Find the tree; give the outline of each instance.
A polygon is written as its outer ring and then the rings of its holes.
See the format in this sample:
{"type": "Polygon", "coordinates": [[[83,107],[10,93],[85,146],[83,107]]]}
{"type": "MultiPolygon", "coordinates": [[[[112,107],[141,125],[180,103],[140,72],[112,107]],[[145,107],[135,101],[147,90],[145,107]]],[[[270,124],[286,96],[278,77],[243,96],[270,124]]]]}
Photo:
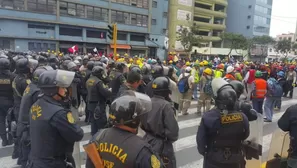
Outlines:
{"type": "MultiPolygon", "coordinates": [[[[200,42],[202,38],[201,36],[197,35],[199,31],[198,28],[199,27],[195,24],[191,25],[193,26],[187,27],[180,25],[180,29],[177,32],[177,41],[180,41],[182,46],[183,46],[185,52],[186,52],[189,56],[192,50],[193,46],[200,46],[200,42]]],[[[191,18],[187,18],[188,22],[190,19],[191,18]]]]}
{"type": "Polygon", "coordinates": [[[279,41],[278,41],[275,46],[275,50],[279,53],[281,53],[286,59],[289,53],[290,53],[292,48],[292,44],[290,40],[285,40],[287,39],[279,41]]]}
{"type": "Polygon", "coordinates": [[[275,42],[275,41],[272,37],[265,35],[261,36],[255,36],[252,40],[253,42],[252,47],[254,47],[259,46],[261,50],[261,56],[264,56],[266,53],[267,55],[268,47],[270,44],[274,44],[275,42]]]}
{"type": "Polygon", "coordinates": [[[229,54],[228,54],[229,56],[234,49],[236,50],[239,49],[246,49],[248,47],[249,43],[249,42],[243,35],[234,33],[223,33],[221,36],[221,37],[230,49],[229,54]]]}

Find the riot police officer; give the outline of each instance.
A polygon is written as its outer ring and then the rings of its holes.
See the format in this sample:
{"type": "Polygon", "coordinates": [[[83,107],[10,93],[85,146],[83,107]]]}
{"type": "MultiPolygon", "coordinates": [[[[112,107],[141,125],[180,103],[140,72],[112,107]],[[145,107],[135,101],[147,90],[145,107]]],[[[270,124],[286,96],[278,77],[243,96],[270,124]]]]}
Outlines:
{"type": "MultiPolygon", "coordinates": [[[[111,105],[110,113],[110,117],[113,122],[113,127],[102,130],[92,137],[90,144],[94,144],[95,143],[98,149],[98,152],[102,159],[103,163],[102,167],[108,167],[112,165],[112,167],[117,168],[127,167],[132,168],[156,168],[163,167],[158,157],[151,148],[149,144],[136,135],[140,121],[139,117],[150,111],[152,108],[152,102],[148,96],[140,93],[131,91],[127,91],[124,95],[114,100],[111,105]]],[[[86,164],[86,168],[94,168],[94,166],[99,160],[95,159],[91,159],[88,157],[86,164]]],[[[89,156],[90,152],[86,150],[89,156]]]]}
{"type": "Polygon", "coordinates": [[[87,80],[86,85],[88,92],[88,102],[87,106],[89,113],[91,124],[91,135],[93,135],[100,129],[104,128],[107,123],[106,112],[106,104],[107,100],[111,99],[112,94],[109,90],[107,86],[103,83],[102,79],[106,78],[105,73],[103,67],[97,66],[95,66],[92,71],[92,73],[91,77],[87,80]]]}
{"type": "Polygon", "coordinates": [[[112,91],[112,100],[114,100],[117,96],[119,89],[122,84],[126,82],[126,78],[124,77],[124,73],[126,73],[128,71],[127,66],[126,64],[119,62],[121,63],[116,63],[115,73],[114,71],[114,73],[110,73],[109,78],[110,76],[110,84],[112,91]]]}
{"type": "Polygon", "coordinates": [[[145,115],[141,116],[141,128],[147,133],[144,137],[145,141],[152,145],[153,149],[158,153],[159,153],[162,160],[166,167],[172,168],[176,168],[176,161],[174,153],[173,142],[175,142],[178,138],[179,129],[178,124],[175,118],[175,112],[170,102],[169,94],[171,94],[170,85],[170,81],[169,77],[159,77],[153,80],[152,86],[153,92],[153,96],[151,99],[153,106],[151,111],[145,115]]]}
{"type": "MultiPolygon", "coordinates": [[[[13,121],[17,122],[18,118],[21,101],[24,92],[27,86],[27,85],[31,83],[31,74],[38,64],[37,60],[28,59],[26,58],[21,58],[23,59],[18,59],[16,62],[16,74],[17,74],[12,83],[14,101],[13,112],[11,117],[13,121]]],[[[12,134],[14,139],[15,147],[14,145],[14,150],[12,156],[12,158],[18,158],[19,154],[19,149],[18,145],[19,143],[17,140],[16,132],[16,128],[12,128],[12,134]]]]}
{"type": "MultiPolygon", "coordinates": [[[[155,67],[154,65],[151,71],[152,77],[154,79],[163,75],[163,67],[159,65],[155,65],[155,67]]],[[[153,96],[152,84],[153,80],[147,84],[146,87],[145,93],[150,97],[154,97],[153,96]]]]}
{"type": "Polygon", "coordinates": [[[73,144],[83,138],[83,130],[76,124],[71,111],[68,109],[64,109],[60,103],[67,97],[67,88],[71,84],[75,74],[74,72],[59,70],[49,70],[51,71],[46,71],[40,75],[38,82],[38,86],[43,94],[41,94],[36,102],[32,106],[30,110],[30,126],[31,144],[31,148],[29,168],[41,168],[39,167],[48,168],[66,168],[66,155],[73,151],[68,151],[73,144]]]}
{"type": "Polygon", "coordinates": [[[252,105],[247,102],[243,100],[239,100],[239,97],[243,94],[244,90],[244,87],[242,83],[236,80],[230,80],[229,82],[231,86],[232,86],[235,91],[237,95],[237,100],[235,104],[235,109],[236,111],[240,111],[244,113],[247,117],[249,121],[253,121],[257,119],[257,113],[253,108],[252,110],[252,105]]]}
{"type": "Polygon", "coordinates": [[[40,92],[40,90],[37,85],[39,77],[42,73],[48,70],[52,70],[54,69],[50,66],[44,66],[36,69],[33,74],[32,81],[26,88],[23,95],[20,106],[20,110],[19,115],[17,127],[17,137],[19,138],[20,142],[20,155],[18,159],[23,168],[25,168],[25,167],[27,163],[30,150],[30,142],[29,125],[30,117],[29,119],[29,114],[31,106],[37,101],[38,96],[40,92]]]}
{"type": "Polygon", "coordinates": [[[215,102],[215,108],[204,114],[201,120],[200,126],[199,126],[196,139],[199,153],[204,156],[204,168],[242,168],[245,162],[242,147],[242,143],[249,135],[249,123],[247,117],[243,113],[235,111],[234,106],[237,99],[236,93],[232,87],[223,78],[217,78],[212,81],[212,86],[215,102]]]}
{"type": "Polygon", "coordinates": [[[10,145],[9,144],[7,137],[6,128],[5,122],[8,110],[10,108],[13,106],[13,95],[12,82],[14,78],[14,76],[10,71],[10,61],[6,58],[2,57],[4,58],[0,58],[0,136],[2,140],[2,146],[10,145]]]}
{"type": "MultiPolygon", "coordinates": [[[[50,55],[48,58],[48,65],[52,67],[54,69],[58,69],[58,65],[59,61],[57,57],[54,55],[50,55]]],[[[63,59],[65,57],[64,55],[63,59]]]]}

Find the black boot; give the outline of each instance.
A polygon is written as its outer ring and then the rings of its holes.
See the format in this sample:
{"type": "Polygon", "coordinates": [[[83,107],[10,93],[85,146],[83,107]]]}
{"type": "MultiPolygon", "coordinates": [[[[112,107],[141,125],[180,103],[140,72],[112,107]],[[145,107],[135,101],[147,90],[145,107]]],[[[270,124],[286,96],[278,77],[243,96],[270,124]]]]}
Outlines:
{"type": "Polygon", "coordinates": [[[2,135],[1,134],[2,144],[3,148],[4,147],[8,145],[9,145],[8,140],[6,134],[2,135]]]}

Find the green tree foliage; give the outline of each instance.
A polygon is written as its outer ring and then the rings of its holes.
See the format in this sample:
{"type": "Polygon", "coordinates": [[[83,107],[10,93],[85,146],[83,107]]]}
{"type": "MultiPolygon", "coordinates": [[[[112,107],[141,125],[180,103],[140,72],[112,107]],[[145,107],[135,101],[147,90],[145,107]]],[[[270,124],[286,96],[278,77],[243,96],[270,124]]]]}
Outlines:
{"type": "Polygon", "coordinates": [[[228,54],[229,56],[234,49],[236,49],[234,50],[241,49],[247,49],[247,48],[249,45],[250,44],[248,40],[243,35],[234,33],[223,33],[221,36],[221,37],[224,41],[225,44],[227,44],[227,47],[230,48],[229,54],[228,54]]]}
{"type": "Polygon", "coordinates": [[[280,40],[282,41],[278,41],[275,46],[275,50],[280,53],[284,55],[286,59],[286,56],[287,58],[289,52],[291,52],[292,46],[292,44],[290,40],[280,40]]]}

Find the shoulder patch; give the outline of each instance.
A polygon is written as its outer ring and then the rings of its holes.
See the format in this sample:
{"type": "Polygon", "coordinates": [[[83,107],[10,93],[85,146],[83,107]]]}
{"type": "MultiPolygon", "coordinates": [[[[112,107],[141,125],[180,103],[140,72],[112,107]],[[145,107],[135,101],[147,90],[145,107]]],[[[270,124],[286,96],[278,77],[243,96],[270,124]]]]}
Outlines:
{"type": "Polygon", "coordinates": [[[26,82],[28,85],[32,82],[31,81],[30,79],[27,79],[26,82]]]}
{"type": "Polygon", "coordinates": [[[71,112],[68,112],[67,115],[67,119],[69,123],[73,124],[75,121],[71,112]]]}
{"type": "Polygon", "coordinates": [[[238,113],[234,113],[232,114],[222,115],[221,118],[221,123],[224,124],[234,123],[243,121],[243,117],[242,114],[238,113]]]}
{"type": "Polygon", "coordinates": [[[151,167],[154,168],[160,168],[161,165],[159,160],[158,159],[155,155],[151,155],[151,167]]]}
{"type": "Polygon", "coordinates": [[[27,95],[30,91],[30,89],[29,85],[28,85],[25,90],[23,94],[23,95],[27,95]]]}

